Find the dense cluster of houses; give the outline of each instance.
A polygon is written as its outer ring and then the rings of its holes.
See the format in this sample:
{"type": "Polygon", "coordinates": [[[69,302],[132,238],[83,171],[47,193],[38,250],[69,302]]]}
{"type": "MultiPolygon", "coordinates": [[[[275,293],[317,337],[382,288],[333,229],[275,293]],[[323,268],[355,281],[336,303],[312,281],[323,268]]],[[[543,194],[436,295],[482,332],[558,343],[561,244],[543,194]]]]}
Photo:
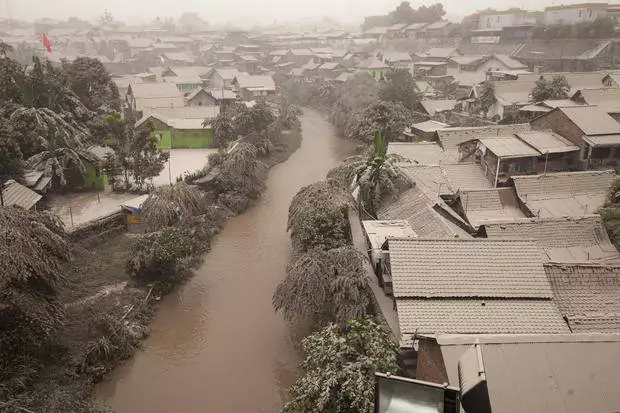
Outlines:
{"type": "Polygon", "coordinates": [[[388,150],[414,162],[401,165],[414,184],[395,200],[389,199],[379,211],[377,220],[363,222],[375,275],[373,291],[390,328],[398,335],[409,373],[421,380],[460,387],[465,412],[496,411],[569,412],[580,406],[587,410],[613,411],[620,406],[620,398],[609,383],[617,383],[620,360],[613,354],[620,354],[620,253],[611,242],[597,212],[606,200],[616,175],[619,123],[599,106],[580,105],[554,108],[528,123],[474,127],[441,127],[424,142],[390,142],[388,150]]]}

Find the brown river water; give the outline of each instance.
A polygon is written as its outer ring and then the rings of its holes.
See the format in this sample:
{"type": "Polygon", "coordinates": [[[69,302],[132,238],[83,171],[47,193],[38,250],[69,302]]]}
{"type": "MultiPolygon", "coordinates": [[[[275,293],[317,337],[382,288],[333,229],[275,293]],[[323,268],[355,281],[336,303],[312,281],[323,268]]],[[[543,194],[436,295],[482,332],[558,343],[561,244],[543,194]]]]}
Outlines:
{"type": "Polygon", "coordinates": [[[302,119],[303,135],[302,145],[287,161],[272,168],[265,192],[255,205],[242,215],[231,219],[213,242],[212,249],[192,280],[164,299],[151,327],[151,334],[135,357],[118,368],[97,388],[97,400],[113,407],[119,413],[189,413],[278,412],[287,388],[296,379],[296,367],[300,357],[297,347],[301,334],[283,320],[282,315],[274,312],[270,301],[277,285],[284,277],[290,246],[286,226],[288,207],[292,198],[301,187],[323,179],[328,171],[354,151],[354,144],[337,137],[335,131],[322,115],[306,108],[302,119]]]}

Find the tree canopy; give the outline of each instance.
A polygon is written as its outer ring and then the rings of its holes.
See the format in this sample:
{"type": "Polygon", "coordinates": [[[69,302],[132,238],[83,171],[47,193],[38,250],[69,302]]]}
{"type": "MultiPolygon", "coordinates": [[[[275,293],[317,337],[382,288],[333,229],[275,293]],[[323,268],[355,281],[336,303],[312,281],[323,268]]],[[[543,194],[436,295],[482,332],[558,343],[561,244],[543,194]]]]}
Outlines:
{"type": "Polygon", "coordinates": [[[397,346],[386,331],[371,318],[352,319],[343,331],[335,324],[331,324],[305,338],[302,342],[304,358],[301,364],[302,375],[289,390],[292,398],[283,408],[282,412],[299,413],[372,413],[374,404],[375,372],[398,373],[397,356],[397,346]]]}
{"type": "Polygon", "coordinates": [[[88,108],[93,111],[103,110],[105,112],[112,110],[120,110],[120,96],[117,87],[112,81],[111,77],[99,59],[87,57],[78,57],[73,62],[63,61],[63,68],[68,75],[70,88],[88,108]]]}
{"type": "Polygon", "coordinates": [[[536,102],[552,99],[564,99],[568,98],[571,87],[566,77],[559,75],[555,75],[550,81],[541,76],[541,78],[537,80],[535,86],[531,93],[532,99],[536,102]]]}
{"type": "Polygon", "coordinates": [[[386,73],[386,82],[380,87],[378,95],[382,100],[401,104],[409,110],[415,110],[419,104],[420,96],[417,90],[417,86],[413,77],[409,71],[405,69],[392,69],[386,73]]]}
{"type": "Polygon", "coordinates": [[[612,185],[609,191],[608,199],[602,208],[598,212],[601,216],[611,240],[618,249],[620,249],[620,178],[617,178],[612,185]]]}
{"type": "Polygon", "coordinates": [[[353,113],[348,122],[345,132],[345,137],[369,143],[373,141],[375,133],[382,130],[384,138],[391,140],[400,140],[405,129],[410,126],[413,120],[412,113],[400,103],[379,100],[366,107],[359,109],[353,113]]]}

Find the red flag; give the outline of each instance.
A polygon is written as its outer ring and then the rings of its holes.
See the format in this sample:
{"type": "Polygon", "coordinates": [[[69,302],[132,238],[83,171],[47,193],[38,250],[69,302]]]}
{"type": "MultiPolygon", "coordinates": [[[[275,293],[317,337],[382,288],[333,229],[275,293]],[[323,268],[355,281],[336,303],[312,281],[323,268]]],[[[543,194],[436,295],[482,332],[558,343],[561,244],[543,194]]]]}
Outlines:
{"type": "Polygon", "coordinates": [[[52,45],[50,41],[46,35],[47,34],[43,33],[43,43],[48,52],[51,53],[51,47],[52,45]]]}

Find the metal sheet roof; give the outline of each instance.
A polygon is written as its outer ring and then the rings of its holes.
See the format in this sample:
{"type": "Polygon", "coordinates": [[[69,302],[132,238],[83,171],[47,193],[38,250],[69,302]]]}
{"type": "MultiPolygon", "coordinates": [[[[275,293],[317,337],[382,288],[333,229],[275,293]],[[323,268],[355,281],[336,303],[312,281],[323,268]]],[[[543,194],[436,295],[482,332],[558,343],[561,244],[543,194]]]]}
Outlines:
{"type": "Polygon", "coordinates": [[[390,239],[388,242],[394,297],[427,298],[482,298],[552,298],[552,293],[544,271],[541,250],[532,241],[505,241],[474,239],[434,239],[390,239]]]}
{"type": "Polygon", "coordinates": [[[620,134],[615,134],[613,135],[586,136],[582,137],[586,142],[592,146],[597,147],[603,147],[620,146],[620,134]]]}
{"type": "Polygon", "coordinates": [[[532,157],[536,157],[540,155],[538,151],[516,137],[512,136],[504,136],[506,137],[483,138],[479,140],[486,148],[500,158],[513,158],[532,157]]]}
{"type": "Polygon", "coordinates": [[[582,130],[585,135],[613,135],[620,134],[620,124],[606,112],[599,107],[593,106],[577,106],[575,107],[561,107],[557,109],[562,112],[578,127],[582,130]]]}
{"type": "Polygon", "coordinates": [[[448,157],[442,148],[436,142],[422,142],[418,143],[400,142],[389,142],[387,152],[389,154],[397,154],[410,161],[413,165],[416,161],[418,165],[437,165],[448,161],[448,157]]]}
{"type": "Polygon", "coordinates": [[[35,206],[35,205],[42,197],[41,195],[22,185],[13,180],[9,180],[4,185],[2,191],[4,206],[16,206],[28,210],[35,206]]]}
{"type": "Polygon", "coordinates": [[[562,153],[578,151],[580,148],[572,144],[572,143],[561,136],[551,131],[527,131],[523,132],[517,132],[516,135],[522,140],[537,150],[542,154],[549,153],[562,153]]]}
{"type": "Polygon", "coordinates": [[[388,237],[392,237],[407,238],[405,237],[417,238],[417,234],[413,230],[408,222],[404,220],[392,220],[388,221],[380,220],[363,220],[362,224],[370,242],[372,249],[380,249],[388,237]]]}

